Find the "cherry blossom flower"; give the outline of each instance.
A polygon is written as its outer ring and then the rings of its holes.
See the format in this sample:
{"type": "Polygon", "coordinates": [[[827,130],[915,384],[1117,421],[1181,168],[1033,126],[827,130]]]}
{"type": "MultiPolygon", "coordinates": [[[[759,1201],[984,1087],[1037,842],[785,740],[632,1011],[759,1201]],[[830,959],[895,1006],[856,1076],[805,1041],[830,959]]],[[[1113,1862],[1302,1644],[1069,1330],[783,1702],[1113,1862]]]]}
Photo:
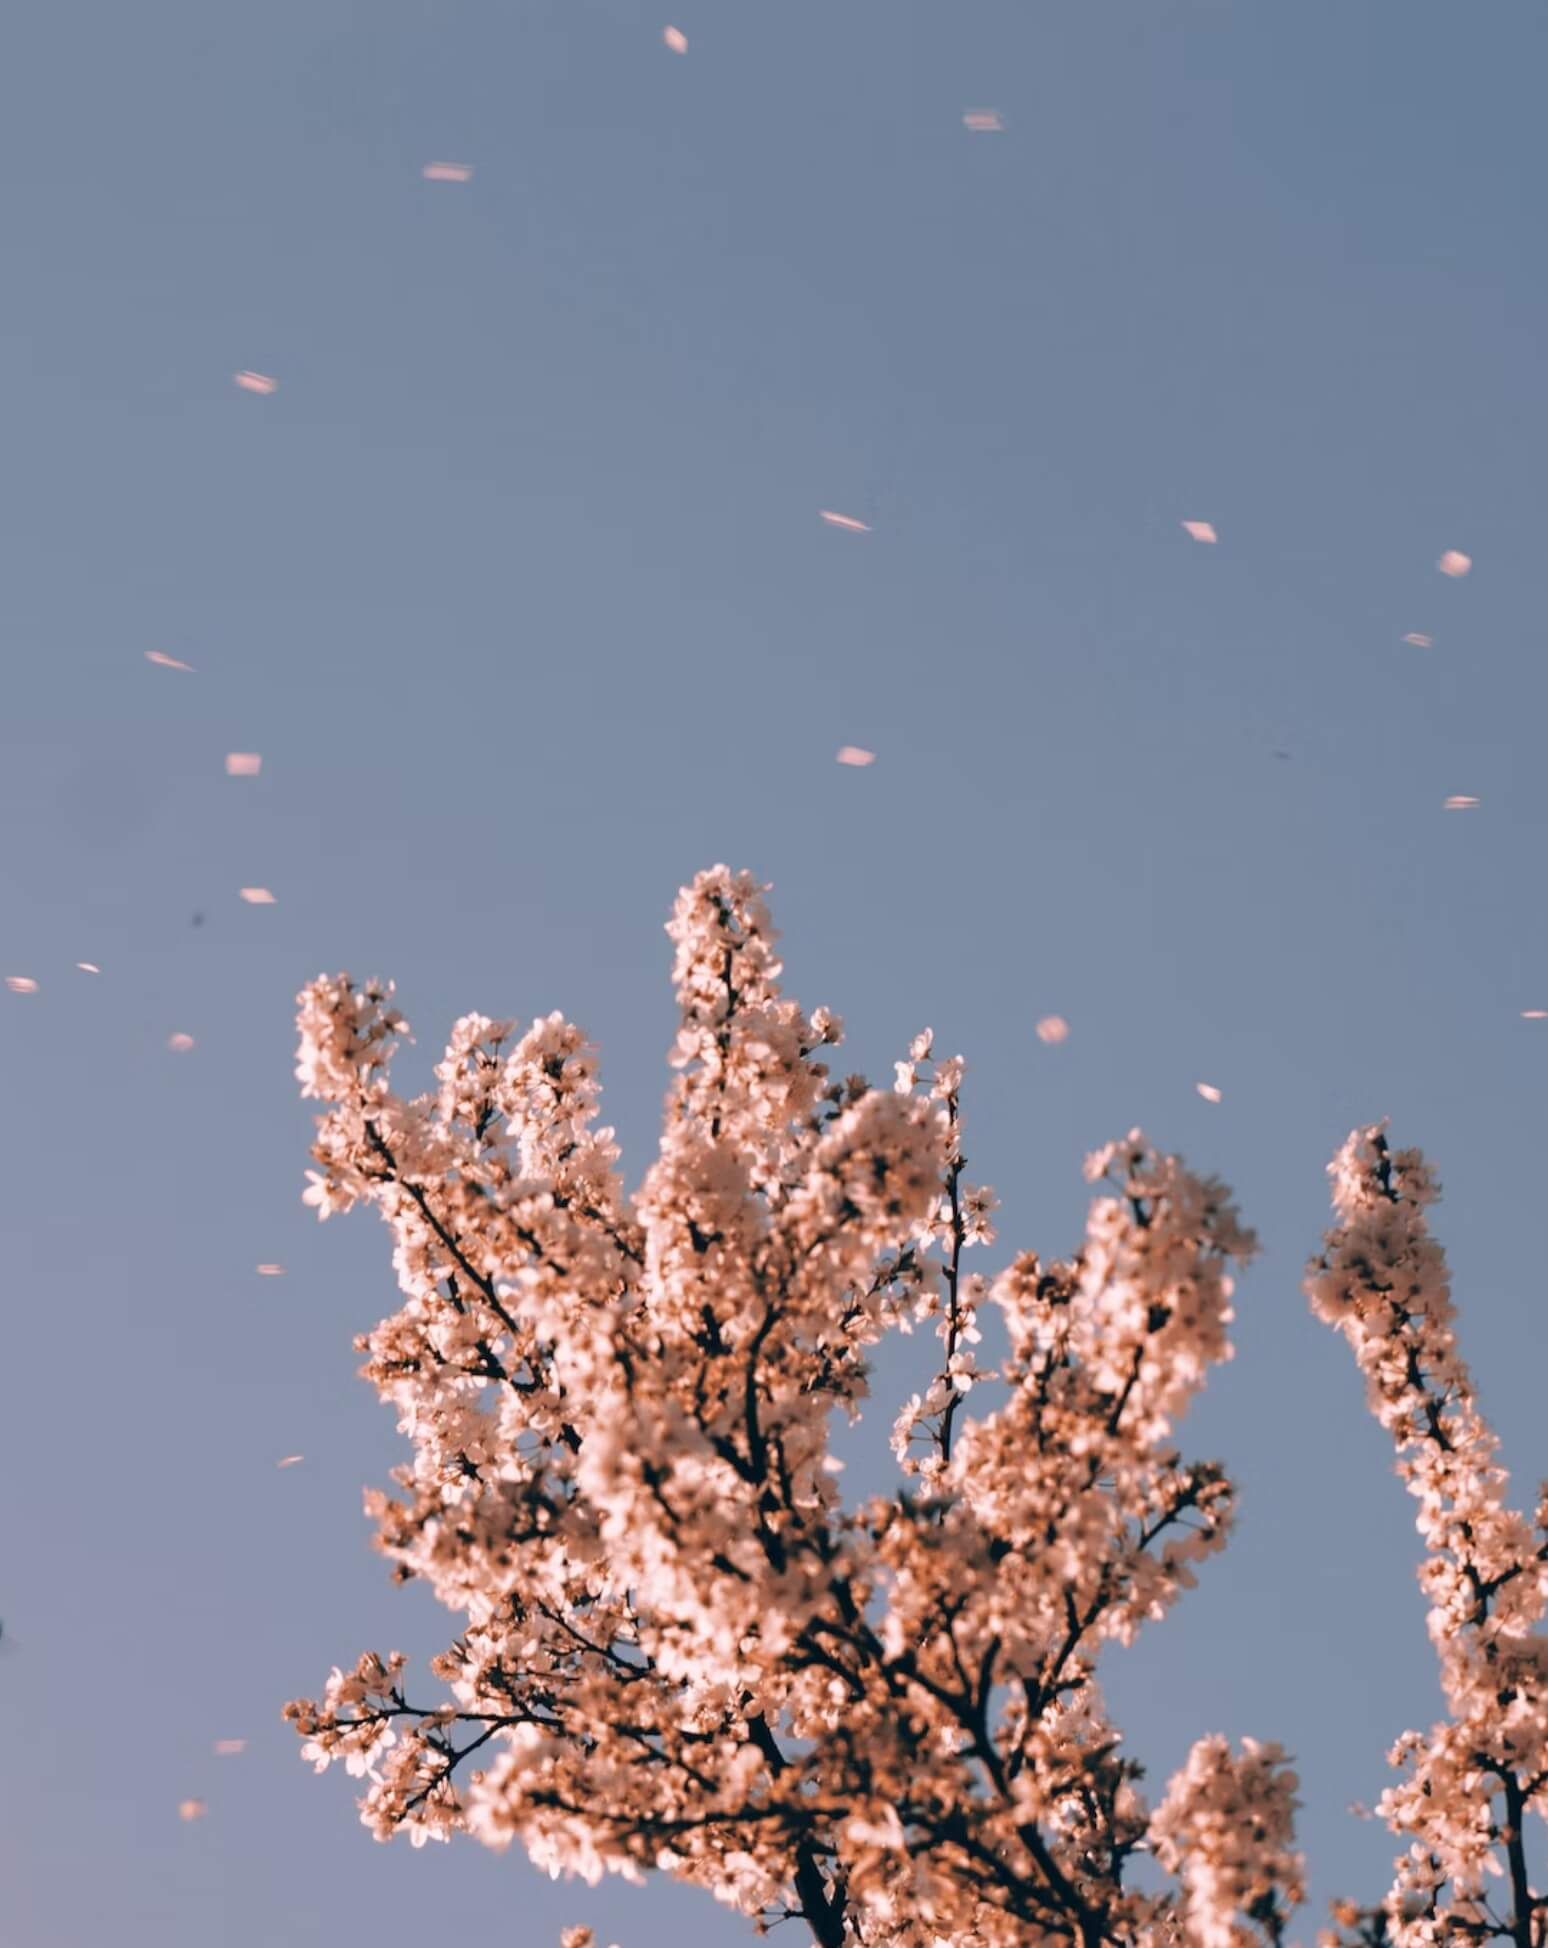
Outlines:
{"type": "Polygon", "coordinates": [[[1542,1941],[1543,1901],[1533,1895],[1527,1869],[1525,1814],[1548,1815],[1548,1640],[1541,1628],[1548,1592],[1548,1483],[1530,1520],[1507,1505],[1497,1439],[1479,1414],[1471,1377],[1457,1350],[1445,1254],[1429,1235],[1426,1212],[1440,1194],[1433,1174],[1418,1150],[1393,1150],[1381,1124],[1354,1131],[1330,1166],[1336,1222],[1307,1272],[1306,1289],[1315,1314],[1346,1337],[1366,1380],[1369,1407],[1395,1444],[1400,1475],[1419,1505],[1416,1523],[1428,1553],[1419,1573],[1449,1715],[1427,1733],[1405,1732],[1388,1755],[1403,1776],[1374,1809],[1407,1846],[1396,1858],[1394,1884],[1379,1909],[1346,1908],[1340,1919],[1356,1941],[1384,1940],[1405,1948],[1499,1936],[1529,1948],[1542,1941]],[[1509,1914],[1495,1915],[1493,1882],[1510,1902],[1509,1914]]]}
{"type": "Polygon", "coordinates": [[[1211,1368],[1228,1357],[1233,1267],[1256,1249],[1223,1188],[1131,1133],[1086,1161],[1094,1192],[1083,1245],[1065,1261],[1023,1252],[993,1281],[970,1266],[995,1237],[996,1195],[965,1173],[962,1061],[917,1035],[888,1089],[829,1069],[843,1023],[786,998],[764,887],[718,866],[682,889],[670,924],[679,1017],[661,1147],[636,1193],[625,1195],[589,1042],[557,1013],[524,1026],[471,1013],[454,1026],[431,1093],[405,1100],[390,1088],[390,1063],[408,1030],[388,984],[322,976],[299,997],[298,1080],[321,1108],[306,1199],[321,1216],[373,1204],[390,1228],[401,1307],[360,1339],[366,1373],[414,1444],[391,1493],[372,1497],[379,1544],[402,1580],[425,1580],[462,1626],[432,1667],[444,1697],[415,1699],[402,1655],[367,1653],[287,1711],[315,1768],[340,1763],[366,1783],[361,1816],[376,1835],[443,1841],[456,1829],[585,1880],[659,1870],[706,1889],[762,1926],[798,1915],[818,1942],[1001,1947],[1060,1938],[1174,1945],[1191,1917],[1298,1898],[1284,1824],[1292,1786],[1274,1747],[1203,1748],[1153,1823],[1095,1683],[1100,1652],[1166,1612],[1227,1537],[1233,1490],[1218,1464],[1182,1460],[1172,1431],[1211,1368]],[[896,1417],[901,1491],[846,1507],[827,1445],[832,1411],[861,1412],[876,1340],[925,1326],[934,1370],[896,1417]],[[1158,1893],[1123,1884],[1118,1862],[1165,1846],[1178,1886],[1158,1893]],[[1009,1358],[987,1365],[979,1321],[990,1304],[1005,1318],[1009,1358]],[[1220,1841],[1212,1808],[1251,1808],[1242,1833],[1220,1841]]]}
{"type": "Polygon", "coordinates": [[[1150,1827],[1158,1862],[1184,1881],[1187,1938],[1205,1948],[1242,1948],[1260,1938],[1256,1929],[1265,1929],[1272,1940],[1280,1940],[1288,1911],[1304,1899],[1303,1858],[1292,1849],[1296,1775],[1287,1768],[1282,1748],[1247,1738],[1240,1758],[1233,1757],[1226,1739],[1212,1736],[1195,1744],[1182,1771],[1174,1777],[1150,1827]]]}
{"type": "MultiPolygon", "coordinates": [[[[459,1621],[423,1699],[401,1653],[366,1652],[286,1710],[309,1764],[363,1780],[362,1819],[375,1836],[521,1846],[539,1868],[588,1880],[661,1871],[707,1890],[762,1929],[797,1918],[821,1947],[1279,1948],[1305,1879],[1292,1828],[1299,1782],[1279,1744],[1203,1736],[1152,1808],[1097,1682],[1102,1652],[1166,1615],[1229,1536],[1235,1490],[1219,1462],[1184,1459],[1175,1431],[1212,1370],[1230,1357],[1236,1270],[1257,1248],[1225,1189],[1132,1132],[1086,1159],[1093,1193],[1082,1243],[1064,1260],[1022,1249],[992,1278],[967,1255],[995,1243],[996,1197],[966,1174],[963,1061],[919,1033],[885,1089],[829,1068],[844,1024],[787,998],[764,886],[720,866],[681,889],[670,924],[678,1018],[660,1147],[637,1192],[625,1193],[590,1042],[557,1012],[524,1025],[471,1013],[455,1023],[429,1093],[395,1094],[390,1066],[409,1029],[386,983],[323,975],[299,996],[297,1079],[320,1107],[306,1199],[321,1216],[372,1205],[389,1228],[400,1306],[356,1343],[412,1450],[370,1509],[398,1581],[420,1580],[459,1621]],[[833,1410],[862,1412],[877,1340],[920,1328],[930,1343],[927,1372],[893,1421],[896,1491],[846,1505],[828,1443],[833,1410]],[[1007,1354],[989,1363],[980,1320],[997,1308],[1007,1354]],[[1141,1887],[1125,1869],[1143,1853],[1156,1868],[1141,1887]]],[[[1527,1815],[1548,1812],[1548,1484],[1531,1516],[1517,1510],[1458,1349],[1446,1262],[1426,1226],[1438,1186],[1417,1151],[1392,1151],[1380,1126],[1354,1131],[1332,1164],[1335,1223],[1305,1279],[1314,1313],[1347,1338],[1417,1509],[1446,1717],[1392,1746],[1398,1778],[1376,1809],[1405,1847],[1382,1902],[1338,1904],[1326,1943],[1445,1948],[1497,1938],[1542,1948],[1544,1903],[1527,1869],[1527,1815]]]]}

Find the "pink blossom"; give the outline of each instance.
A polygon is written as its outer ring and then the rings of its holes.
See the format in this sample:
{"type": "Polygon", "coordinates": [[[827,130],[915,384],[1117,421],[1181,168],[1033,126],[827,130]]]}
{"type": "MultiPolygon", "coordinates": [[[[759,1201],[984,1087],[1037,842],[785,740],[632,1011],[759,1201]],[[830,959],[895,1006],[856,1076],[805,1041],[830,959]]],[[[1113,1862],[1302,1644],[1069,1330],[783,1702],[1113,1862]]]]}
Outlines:
{"type": "MultiPolygon", "coordinates": [[[[996,1239],[997,1198],[966,1172],[963,1063],[921,1032],[882,1089],[829,1066],[843,1023],[788,996],[763,884],[718,865],[680,890],[669,925],[678,1016],[660,1144],[635,1192],[626,1192],[592,1043],[558,1012],[522,1024],[473,1012],[455,1023],[428,1093],[396,1094],[390,1064],[408,1029],[388,984],[322,975],[299,996],[297,1077],[319,1109],[306,1199],[322,1216],[370,1204],[388,1226],[398,1305],[358,1341],[364,1371],[410,1443],[393,1485],[367,1504],[398,1580],[420,1580],[456,1620],[425,1697],[401,1654],[366,1652],[286,1710],[309,1764],[360,1778],[364,1824],[419,1845],[461,1832],[587,1882],[665,1871],[766,1928],[795,1916],[823,1948],[1053,1948],[1275,1948],[1303,1892],[1294,1772],[1277,1744],[1202,1737],[1152,1808],[1097,1682],[1101,1656],[1168,1613],[1229,1538],[1235,1489],[1220,1463],[1184,1458],[1176,1431],[1211,1374],[1231,1357],[1237,1270],[1257,1249],[1226,1188],[1132,1131],[1088,1157],[1085,1235],[1064,1259],[1021,1249],[993,1276],[976,1267],[996,1239]],[[924,1343],[917,1388],[893,1408],[894,1492],[848,1504],[829,1443],[834,1410],[861,1414],[882,1336],[917,1331],[924,1343]],[[986,1352],[986,1308],[1003,1324],[1004,1359],[986,1352]],[[1143,1851],[1158,1870],[1141,1884],[1121,1863],[1143,1851]]],[[[1515,1510],[1455,1345],[1446,1265],[1425,1224],[1437,1188],[1417,1152],[1391,1152],[1380,1129],[1356,1131],[1333,1164],[1336,1223],[1306,1280],[1314,1311],[1348,1338],[1418,1509],[1447,1720],[1394,1748],[1400,1779],[1377,1808],[1408,1848],[1381,1908],[1340,1910],[1361,1942],[1439,1948],[1479,1938],[1484,1889],[1527,1890],[1522,1816],[1548,1793],[1548,1659],[1543,1636],[1548,1490],[1532,1521],[1515,1510]]],[[[1542,1948],[1526,1912],[1493,1931],[1542,1948]]]]}

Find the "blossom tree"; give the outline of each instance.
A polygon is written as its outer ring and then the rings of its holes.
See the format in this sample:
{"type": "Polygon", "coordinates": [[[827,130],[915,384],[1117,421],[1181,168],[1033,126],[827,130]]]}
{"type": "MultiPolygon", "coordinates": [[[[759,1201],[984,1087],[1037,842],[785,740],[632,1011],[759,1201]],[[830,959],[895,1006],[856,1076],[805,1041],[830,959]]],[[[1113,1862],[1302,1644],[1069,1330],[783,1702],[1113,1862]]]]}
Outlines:
{"type": "MultiPolygon", "coordinates": [[[[516,1842],[553,1874],[665,1873],[708,1889],[763,1930],[793,1918],[819,1943],[1237,1947],[1280,1942],[1303,1883],[1292,1831],[1297,1782],[1277,1744],[1204,1737],[1152,1809],[1101,1698],[1098,1655],[1165,1612],[1229,1532],[1233,1488],[1218,1464],[1181,1458],[1172,1431],[1213,1365],[1228,1357],[1233,1271],[1256,1248],[1224,1189],[1132,1134],[1087,1161],[1095,1195],[1082,1247],[1066,1261],[1021,1254],[991,1283],[965,1257],[993,1241],[994,1195],[964,1175],[960,1058],[936,1059],[926,1030],[887,1089],[829,1073],[842,1023],[782,996],[765,889],[718,866],[681,891],[670,925],[680,1017],[661,1148],[636,1195],[624,1195],[590,1045],[557,1013],[526,1029],[472,1014],[455,1025],[434,1094],[407,1101],[389,1089],[389,1059],[407,1029],[387,986],[323,977],[300,996],[300,1082],[323,1103],[307,1200],[324,1216],[367,1201],[389,1222],[402,1306],[357,1344],[414,1448],[394,1495],[369,1500],[398,1579],[424,1578],[461,1627],[432,1665],[442,1695],[412,1702],[404,1658],[368,1653],[288,1713],[319,1770],[338,1760],[367,1781],[362,1817],[377,1836],[516,1842]],[[834,1410],[858,1416],[878,1338],[922,1325],[939,1341],[934,1378],[897,1415],[897,1492],[847,1505],[828,1440],[834,1410]],[[978,1352],[987,1307],[1002,1315],[1007,1357],[991,1367],[978,1352]]],[[[1454,1724],[1399,1748],[1411,1778],[1384,1810],[1415,1845],[1384,1908],[1342,1912],[1359,1940],[1545,1939],[1522,1859],[1521,1812],[1543,1806],[1542,1551],[1502,1502],[1490,1443],[1451,1347],[1443,1262],[1423,1232],[1424,1166],[1367,1131],[1340,1156],[1339,1227],[1311,1278],[1315,1305],[1349,1334],[1422,1502],[1454,1724]],[[1478,1889],[1496,1854],[1508,1863],[1511,1915],[1498,1920],[1478,1889]]]]}

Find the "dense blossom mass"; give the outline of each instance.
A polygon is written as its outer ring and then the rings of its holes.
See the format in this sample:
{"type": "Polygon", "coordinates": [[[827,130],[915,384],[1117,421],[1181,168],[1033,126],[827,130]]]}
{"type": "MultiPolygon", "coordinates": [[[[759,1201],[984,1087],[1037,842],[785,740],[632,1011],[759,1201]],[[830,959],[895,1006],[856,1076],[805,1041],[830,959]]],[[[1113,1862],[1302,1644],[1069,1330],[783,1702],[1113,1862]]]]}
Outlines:
{"type": "MultiPolygon", "coordinates": [[[[299,1080],[323,1103],[307,1197],[322,1216],[369,1201],[391,1225],[401,1308],[358,1342],[414,1453],[371,1509],[399,1579],[421,1578],[462,1622],[433,1668],[443,1695],[414,1703],[403,1657],[368,1654],[288,1712],[319,1771],[337,1760],[366,1781],[365,1823],[421,1842],[462,1829],[561,1874],[669,1872],[766,1927],[798,1917],[818,1943],[995,1948],[1050,1942],[1229,1948],[1279,1941],[1303,1886],[1293,1832],[1296,1780],[1276,1744],[1203,1737],[1152,1808],[1096,1685],[1099,1652],[1163,1614],[1228,1535],[1234,1491],[1218,1464],[1182,1458],[1173,1431],[1212,1366],[1228,1358],[1233,1272],[1256,1248],[1224,1189],[1132,1134],[1088,1160],[1095,1194],[1082,1247],[1066,1261],[1022,1253],[993,1281],[967,1269],[965,1253],[993,1242],[994,1194],[964,1175],[961,1063],[918,1036],[888,1089],[829,1072],[842,1023],[783,997],[764,888],[719,866],[682,890],[671,923],[680,1018],[660,1152],[634,1197],[624,1196],[590,1045],[557,1013],[518,1030],[476,1014],[456,1024],[432,1095],[405,1101],[389,1089],[389,1059],[407,1029],[386,986],[323,977],[301,995],[299,1080]],[[919,1324],[940,1341],[935,1374],[896,1416],[897,1492],[846,1505],[827,1438],[834,1409],[859,1414],[875,1342],[919,1324]],[[1002,1318],[1007,1358],[981,1362],[986,1307],[1002,1318]]],[[[1367,1131],[1338,1162],[1339,1226],[1311,1277],[1314,1304],[1349,1335],[1403,1459],[1433,1554],[1426,1574],[1453,1720],[1399,1747],[1406,1774],[1383,1811],[1413,1843],[1385,1908],[1343,1911],[1341,1924],[1364,1940],[1541,1939],[1541,1908],[1522,1865],[1522,1811],[1544,1805],[1543,1549],[1501,1500],[1501,1476],[1452,1345],[1443,1260],[1424,1232],[1424,1166],[1367,1131]],[[1508,1911],[1488,1905],[1489,1872],[1505,1875],[1508,1911]]]]}
{"type": "Polygon", "coordinates": [[[1426,1733],[1406,1732],[1389,1754],[1403,1776],[1375,1809],[1410,1844],[1396,1859],[1394,1884],[1382,1908],[1363,1911],[1349,1904],[1338,1917],[1360,1939],[1414,1948],[1503,1938],[1531,1948],[1548,1940],[1548,1893],[1529,1878],[1527,1814],[1548,1820],[1548,1637],[1540,1631],[1548,1588],[1548,1482],[1541,1488],[1533,1522],[1507,1506],[1496,1438],[1480,1416],[1469,1371],[1457,1352],[1447,1261],[1428,1231],[1425,1213],[1439,1189],[1418,1150],[1391,1150],[1381,1127],[1354,1132],[1330,1166],[1337,1223],[1307,1274],[1307,1291],[1317,1315],[1346,1335],[1366,1379],[1369,1405],[1397,1446],[1399,1472],[1420,1504],[1417,1522],[1428,1552],[1420,1573],[1449,1716],[1426,1733]]]}

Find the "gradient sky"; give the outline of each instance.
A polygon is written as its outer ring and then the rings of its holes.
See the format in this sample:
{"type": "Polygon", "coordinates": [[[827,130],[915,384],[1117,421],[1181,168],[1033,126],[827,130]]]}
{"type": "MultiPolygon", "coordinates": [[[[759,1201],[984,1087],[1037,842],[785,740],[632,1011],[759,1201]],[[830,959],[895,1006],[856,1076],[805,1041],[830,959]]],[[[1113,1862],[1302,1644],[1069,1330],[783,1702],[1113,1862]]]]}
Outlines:
{"type": "MultiPolygon", "coordinates": [[[[1266,1251],[1240,1290],[1239,1352],[1184,1435],[1242,1482],[1240,1534],[1170,1620],[1107,1665],[1109,1695],[1156,1788],[1202,1732],[1282,1738],[1300,1762],[1314,1897],[1379,1894],[1395,1841],[1345,1809],[1380,1792],[1390,1740],[1439,1711],[1409,1509],[1346,1349],[1308,1315],[1298,1276],[1327,1219],[1324,1162],[1352,1123],[1382,1116],[1435,1157],[1468,1354],[1524,1497],[1547,1468],[1542,1210],[1547,990],[1544,509],[1543,9],[1533,0],[955,0],[670,0],[673,16],[622,1],[50,0],[12,11],[0,73],[0,649],[0,970],[39,987],[0,995],[0,1217],[6,1295],[0,1407],[0,1919],[14,1948],[305,1948],[347,1940],[550,1943],[570,1920],[631,1948],[750,1939],[736,1917],[674,1887],[552,1885],[514,1856],[372,1843],[342,1773],[313,1781],[278,1710],[367,1646],[429,1652],[451,1632],[427,1596],[390,1588],[359,1508],[401,1449],[350,1344],[393,1303],[386,1233],[364,1216],[317,1228],[298,1201],[310,1124],[291,1077],[293,993],[320,968],[392,975],[419,1037],[400,1079],[421,1087],[455,1014],[569,1011],[598,1038],[631,1183],[651,1153],[673,1020],[663,922],[680,881],[720,859],[772,879],[792,991],[847,1016],[853,1065],[881,1075],[925,1022],[969,1059],[969,1157],[1004,1199],[998,1249],[1065,1250],[1079,1236],[1085,1150],[1135,1124],[1233,1183],[1266,1251]],[[422,181],[430,160],[471,163],[467,185],[422,181]],[[228,750],[262,752],[259,779],[225,777],[228,750]],[[243,367],[278,377],[269,398],[233,386],[243,367]],[[1072,1025],[1056,1049],[1032,1032],[1053,1011],[1072,1025]]],[[[915,1340],[881,1366],[873,1445],[917,1375],[915,1340]]]]}

